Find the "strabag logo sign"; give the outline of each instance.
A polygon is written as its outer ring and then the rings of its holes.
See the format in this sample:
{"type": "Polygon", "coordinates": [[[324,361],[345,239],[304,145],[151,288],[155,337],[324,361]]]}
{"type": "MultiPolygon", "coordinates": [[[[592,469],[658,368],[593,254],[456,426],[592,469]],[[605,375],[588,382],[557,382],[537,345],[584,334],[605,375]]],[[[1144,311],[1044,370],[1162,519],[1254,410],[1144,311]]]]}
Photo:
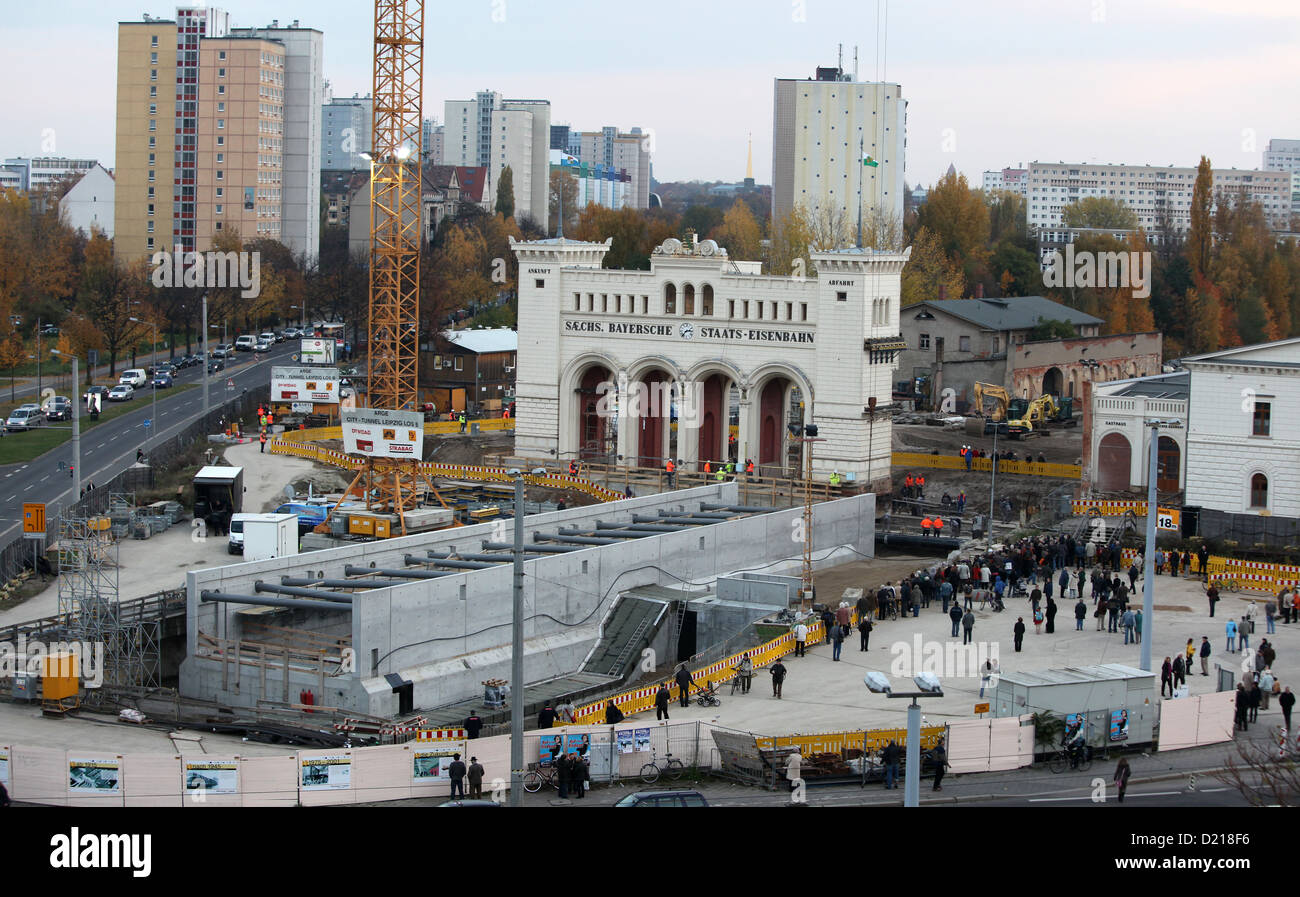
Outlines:
{"type": "Polygon", "coordinates": [[[336,405],[340,400],[340,375],[337,368],[293,366],[273,366],[271,381],[271,401],[276,402],[310,402],[336,405]]]}
{"type": "Polygon", "coordinates": [[[342,426],[345,451],[350,454],[359,454],[371,457],[404,458],[423,459],[423,416],[421,412],[398,411],[378,409],[357,409],[342,412],[342,426]]]}

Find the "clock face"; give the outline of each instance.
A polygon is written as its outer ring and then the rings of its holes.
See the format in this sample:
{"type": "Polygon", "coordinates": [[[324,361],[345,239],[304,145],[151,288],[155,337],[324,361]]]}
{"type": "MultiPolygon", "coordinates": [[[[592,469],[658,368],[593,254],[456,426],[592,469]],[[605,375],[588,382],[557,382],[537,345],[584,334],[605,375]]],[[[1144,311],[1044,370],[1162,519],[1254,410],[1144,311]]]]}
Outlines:
{"type": "Polygon", "coordinates": [[[688,322],[680,325],[679,332],[682,339],[691,340],[694,335],[694,329],[692,324],[688,322]]]}

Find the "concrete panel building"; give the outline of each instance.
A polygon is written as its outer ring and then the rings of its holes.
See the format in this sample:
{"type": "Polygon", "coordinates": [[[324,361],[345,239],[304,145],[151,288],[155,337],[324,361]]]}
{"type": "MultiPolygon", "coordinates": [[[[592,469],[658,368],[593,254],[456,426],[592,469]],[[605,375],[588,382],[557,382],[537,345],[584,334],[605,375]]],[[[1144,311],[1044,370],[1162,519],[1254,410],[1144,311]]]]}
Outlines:
{"type": "Polygon", "coordinates": [[[823,480],[836,470],[855,488],[888,487],[890,452],[889,394],[899,340],[898,309],[901,268],[910,254],[850,249],[813,253],[816,278],[761,276],[758,262],[733,262],[711,240],[687,245],[672,238],[653,251],[650,271],[608,270],[599,267],[610,244],[555,239],[511,244],[520,266],[516,451],[530,457],[593,458],[659,468],[671,457],[691,467],[712,461],[753,459],[763,472],[790,474],[802,469],[802,444],[789,434],[815,423],[822,439],[813,455],[814,477],[823,480]],[[728,422],[738,427],[737,442],[729,445],[728,422]]]}
{"type": "Polygon", "coordinates": [[[816,217],[823,213],[847,216],[849,223],[855,226],[860,207],[865,218],[875,210],[901,225],[904,208],[904,192],[907,104],[897,83],[859,83],[839,68],[818,68],[814,79],[775,79],[774,86],[772,217],[776,221],[800,204],[816,217]],[[863,155],[869,155],[878,166],[864,166],[863,155]]]}
{"type": "Polygon", "coordinates": [[[321,170],[325,171],[348,170],[369,171],[369,162],[361,157],[362,153],[371,153],[373,132],[373,101],[371,97],[360,97],[355,95],[351,98],[335,98],[322,106],[321,170]]]}
{"type": "MultiPolygon", "coordinates": [[[[418,559],[437,554],[482,552],[497,528],[489,523],[187,573],[187,656],[180,669],[183,694],[245,708],[312,689],[317,703],[388,717],[398,712],[398,690],[410,683],[416,709],[437,707],[482,695],[484,679],[511,676],[512,571],[508,553],[481,569],[444,569],[434,573],[418,559]],[[276,626],[312,633],[339,648],[328,668],[304,663],[302,656],[263,651],[261,669],[228,662],[238,651],[252,658],[267,637],[268,603],[276,626]],[[353,579],[350,591],[325,592],[298,605],[274,608],[282,579],[327,582],[355,575],[361,568],[386,577],[369,589],[353,579]]],[[[640,586],[677,585],[683,578],[699,582],[744,569],[786,575],[800,568],[800,544],[790,540],[791,525],[803,512],[799,507],[758,514],[744,514],[672,532],[655,532],[529,557],[525,563],[525,683],[535,683],[576,671],[601,637],[602,625],[622,593],[640,586]]],[[[547,543],[561,528],[587,531],[601,522],[616,529],[631,523],[634,514],[697,513],[705,503],[736,504],[737,485],[729,483],[529,516],[525,521],[526,545],[547,543]]],[[[875,495],[866,494],[815,505],[811,537],[817,567],[838,563],[843,556],[874,555],[875,495]]]]}
{"type": "Polygon", "coordinates": [[[442,164],[458,166],[487,168],[492,185],[499,184],[501,170],[508,166],[512,169],[516,217],[530,217],[544,224],[548,213],[549,180],[550,102],[545,100],[507,99],[495,91],[480,91],[473,100],[446,100],[442,164]]]}
{"type": "Polygon", "coordinates": [[[22,191],[38,191],[65,181],[74,181],[100,164],[95,160],[58,157],[41,157],[31,158],[17,157],[5,159],[0,167],[16,176],[17,183],[10,181],[8,185],[22,191]]]}
{"type": "Polygon", "coordinates": [[[1263,155],[1263,166],[1264,170],[1288,172],[1292,176],[1291,192],[1291,215],[1300,215],[1300,140],[1288,139],[1271,139],[1263,155]]]}

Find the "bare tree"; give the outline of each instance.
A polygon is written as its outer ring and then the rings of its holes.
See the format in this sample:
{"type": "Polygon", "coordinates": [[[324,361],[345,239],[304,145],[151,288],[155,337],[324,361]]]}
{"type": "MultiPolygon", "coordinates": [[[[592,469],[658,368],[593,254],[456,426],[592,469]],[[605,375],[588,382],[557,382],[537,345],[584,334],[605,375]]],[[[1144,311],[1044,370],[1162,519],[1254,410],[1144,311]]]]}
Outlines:
{"type": "Polygon", "coordinates": [[[1300,805],[1300,769],[1293,755],[1279,756],[1281,736],[1277,735],[1276,739],[1252,741],[1241,738],[1236,741],[1236,756],[1229,756],[1223,769],[1215,775],[1218,780],[1240,792],[1252,806],[1273,806],[1292,807],[1300,805]]]}

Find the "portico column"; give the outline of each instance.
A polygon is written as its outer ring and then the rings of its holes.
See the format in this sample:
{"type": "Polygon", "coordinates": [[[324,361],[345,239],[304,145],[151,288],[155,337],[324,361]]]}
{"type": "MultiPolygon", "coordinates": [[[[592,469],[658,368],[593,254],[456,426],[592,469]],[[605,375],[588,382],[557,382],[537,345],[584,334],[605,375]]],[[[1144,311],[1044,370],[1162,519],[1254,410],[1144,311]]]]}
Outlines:
{"type": "Polygon", "coordinates": [[[622,458],[621,464],[625,466],[635,466],[638,443],[639,420],[631,413],[637,409],[630,404],[630,391],[633,387],[624,374],[620,373],[618,380],[620,390],[619,401],[619,413],[616,419],[617,426],[616,451],[622,458]]]}
{"type": "Polygon", "coordinates": [[[758,462],[756,457],[758,442],[756,434],[752,432],[753,420],[751,412],[751,401],[749,397],[750,391],[747,387],[741,386],[739,391],[738,412],[738,466],[742,468],[747,459],[754,458],[756,466],[758,462]]]}

